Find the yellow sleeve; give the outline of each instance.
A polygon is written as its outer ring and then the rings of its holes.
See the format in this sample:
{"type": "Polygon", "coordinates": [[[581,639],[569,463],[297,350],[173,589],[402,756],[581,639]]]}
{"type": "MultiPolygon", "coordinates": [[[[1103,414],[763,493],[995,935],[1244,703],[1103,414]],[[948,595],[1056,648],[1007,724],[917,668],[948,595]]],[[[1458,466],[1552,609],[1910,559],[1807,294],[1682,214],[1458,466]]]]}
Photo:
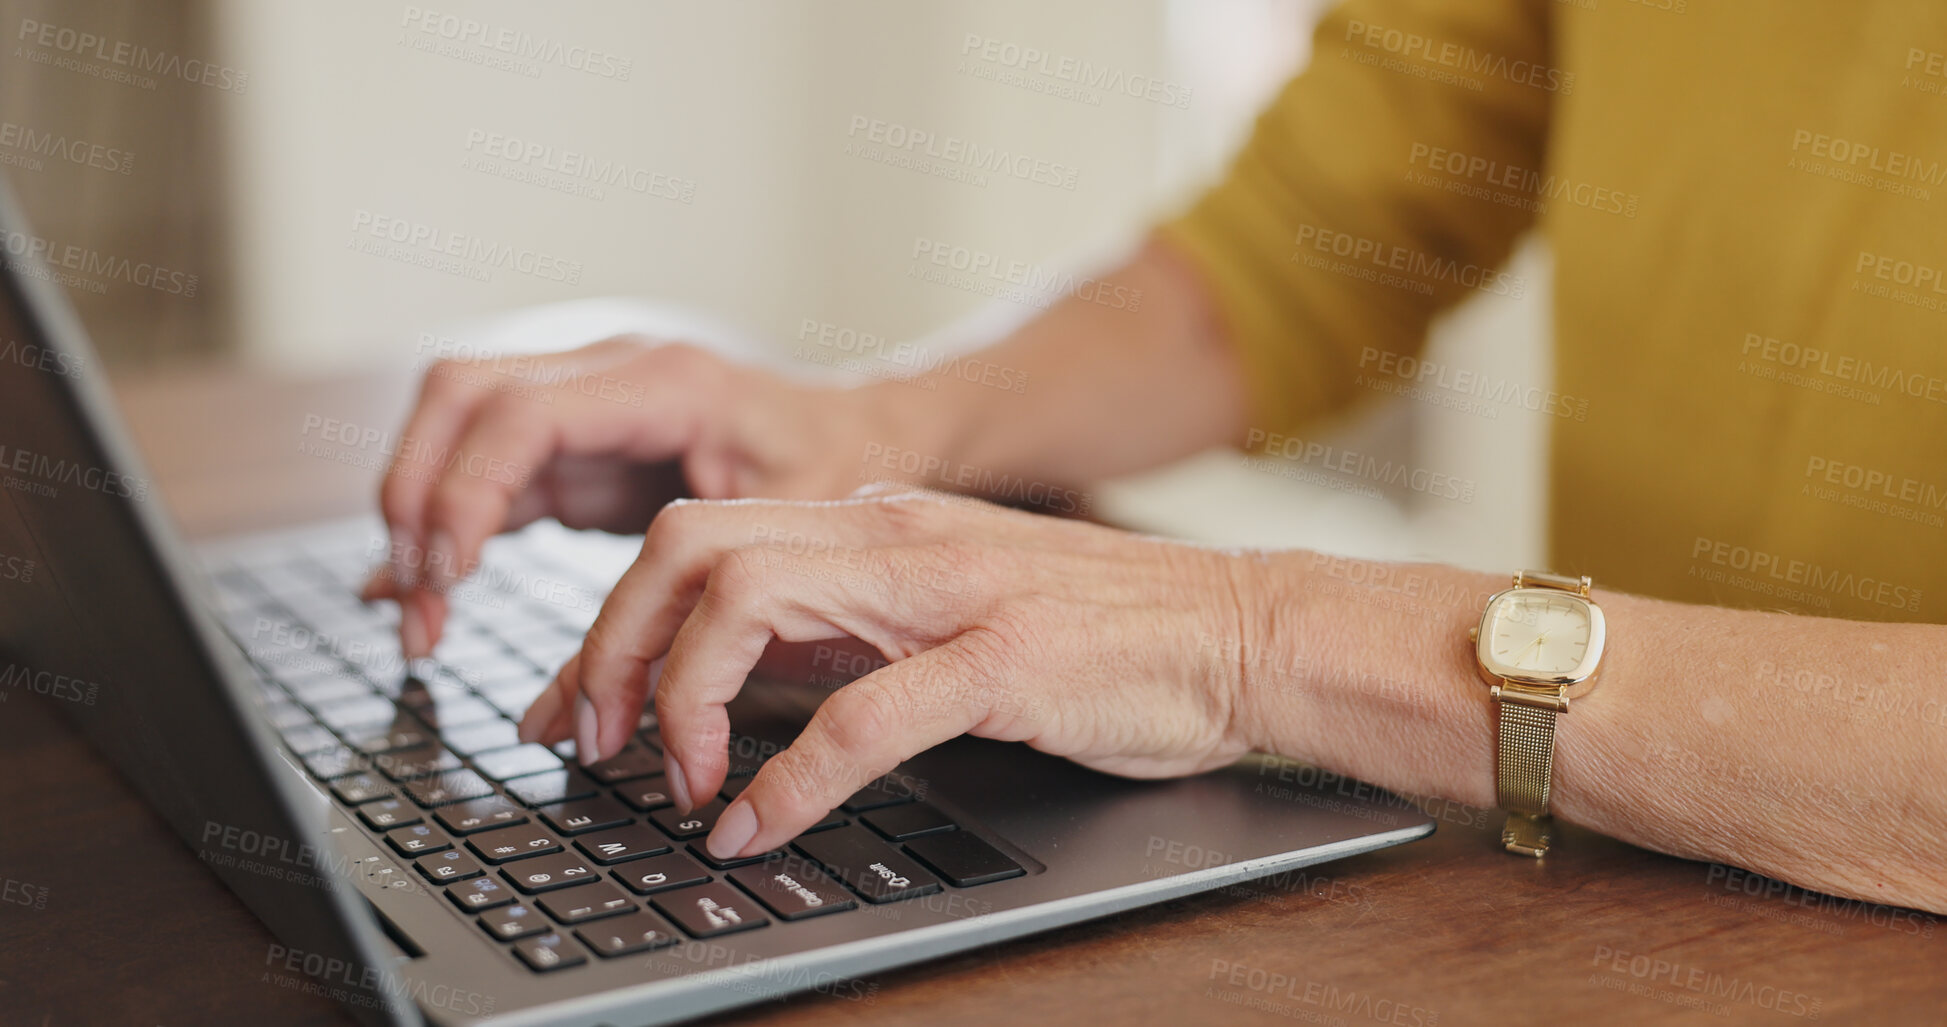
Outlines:
{"type": "Polygon", "coordinates": [[[1158,232],[1198,269],[1245,364],[1254,426],[1281,432],[1353,400],[1362,359],[1371,365],[1377,352],[1416,352],[1433,315],[1473,291],[1509,292],[1523,287],[1498,271],[1519,233],[1534,221],[1523,176],[1540,172],[1551,97],[1573,87],[1573,76],[1551,66],[1548,0],[1350,0],[1329,13],[1317,30],[1310,64],[1260,117],[1225,179],[1158,232]]]}

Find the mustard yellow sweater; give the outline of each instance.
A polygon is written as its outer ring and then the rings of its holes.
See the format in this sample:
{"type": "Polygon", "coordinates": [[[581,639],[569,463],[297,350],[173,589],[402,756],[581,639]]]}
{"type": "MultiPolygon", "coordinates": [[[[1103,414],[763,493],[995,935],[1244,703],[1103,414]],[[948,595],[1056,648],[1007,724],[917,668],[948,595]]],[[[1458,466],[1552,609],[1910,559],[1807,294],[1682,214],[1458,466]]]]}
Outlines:
{"type": "Polygon", "coordinates": [[[1321,24],[1311,64],[1262,116],[1227,179],[1162,231],[1199,265],[1247,362],[1257,426],[1287,433],[1333,408],[1405,392],[1434,402],[1500,404],[1551,428],[1551,547],[1555,571],[1592,574],[1599,585],[1682,600],[1875,620],[1947,620],[1947,3],[1933,0],[1352,0],[1321,24]],[[1554,253],[1555,382],[1504,382],[1466,368],[1416,362],[1430,316],[1476,291],[1513,296],[1533,286],[1500,268],[1517,235],[1539,226],[1554,253]]]}

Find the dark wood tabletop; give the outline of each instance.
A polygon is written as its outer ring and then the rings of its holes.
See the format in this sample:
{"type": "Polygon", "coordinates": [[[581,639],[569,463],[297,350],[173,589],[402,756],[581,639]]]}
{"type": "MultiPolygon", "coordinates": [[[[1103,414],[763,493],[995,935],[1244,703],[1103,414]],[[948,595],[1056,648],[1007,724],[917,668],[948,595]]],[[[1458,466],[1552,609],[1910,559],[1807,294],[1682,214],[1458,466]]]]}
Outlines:
{"type": "MultiPolygon", "coordinates": [[[[1385,1024],[1406,1027],[1485,1023],[1938,1023],[1947,1018],[1947,929],[1929,914],[1824,897],[1731,869],[1659,856],[1572,827],[1545,862],[1509,857],[1493,844],[1498,821],[1488,812],[1440,805],[1440,830],[1430,839],[1258,884],[1211,893],[881,975],[837,995],[804,994],[711,1021],[772,1024],[1249,1023],[1385,1024]]],[[[24,693],[0,698],[0,1024],[347,1024],[337,1007],[265,972],[271,935],[42,699],[24,693]]],[[[357,511],[371,500],[377,471],[310,457],[298,449],[307,416],[389,427],[398,421],[408,390],[400,376],[283,383],[232,370],[178,372],[123,385],[121,402],[167,502],[192,538],[357,511]]]]}

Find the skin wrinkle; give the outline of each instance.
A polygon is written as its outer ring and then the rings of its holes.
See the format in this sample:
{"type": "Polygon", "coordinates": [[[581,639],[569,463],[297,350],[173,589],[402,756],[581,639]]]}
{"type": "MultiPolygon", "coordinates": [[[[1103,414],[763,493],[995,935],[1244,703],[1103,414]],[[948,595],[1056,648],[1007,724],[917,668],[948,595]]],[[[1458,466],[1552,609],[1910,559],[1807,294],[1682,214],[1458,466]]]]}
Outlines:
{"type": "MultiPolygon", "coordinates": [[[[910,754],[923,743],[902,744],[902,718],[925,714],[983,734],[1009,736],[1107,772],[1144,777],[1186,774],[1229,762],[1251,745],[1412,795],[1444,796],[1481,809],[1494,806],[1492,708],[1465,636],[1480,615],[1475,600],[1503,588],[1507,579],[1432,566],[1393,567],[1391,578],[1358,574],[1390,564],[1332,564],[1308,552],[1226,554],[991,508],[942,504],[901,507],[894,523],[874,518],[866,532],[905,535],[895,547],[862,547],[894,588],[870,596],[777,578],[811,574],[817,561],[757,546],[722,551],[684,633],[726,615],[735,630],[820,638],[826,629],[864,640],[893,663],[881,672],[908,696],[837,692],[817,721],[824,733],[812,749],[785,762],[796,811],[839,800],[830,777],[874,776],[849,753],[910,754]],[[925,575],[948,569],[965,576],[980,600],[914,591],[925,575]],[[983,703],[944,720],[913,688],[952,703],[983,703]],[[1234,635],[1240,652],[1222,659],[1199,656],[1198,646],[1234,635]],[[1418,592],[1354,582],[1399,582],[1398,571],[1434,584],[1418,592]]],[[[1724,862],[1845,896],[1941,908],[1940,884],[1919,873],[1942,817],[1909,791],[1939,772],[1922,753],[1889,744],[1884,766],[1830,769],[1819,756],[1826,735],[1848,729],[1782,706],[1747,673],[1725,673],[1716,664],[1749,668],[1760,655],[1794,667],[1842,652],[1844,623],[1724,611],[1716,628],[1696,623],[1694,608],[1597,590],[1612,630],[1600,685],[1559,721],[1555,807],[1562,818],[1679,856],[1724,862]],[[1755,768],[1755,781],[1728,781],[1683,767],[1670,754],[1700,754],[1755,768]],[[1802,791],[1803,783],[1855,790],[1876,809],[1843,810],[1802,791]],[[1885,819],[1910,810],[1914,838],[1886,838],[1885,819]],[[1801,854],[1846,851],[1843,861],[1801,854]]],[[[827,505],[783,503],[690,506],[645,557],[679,562],[709,539],[702,518],[731,512],[789,529],[827,505]]],[[[699,788],[720,776],[724,756],[720,706],[702,707],[690,743],[667,746],[699,788]]],[[[1893,689],[1924,656],[1894,645],[1864,678],[1893,689]]],[[[680,659],[656,697],[666,736],[685,728],[666,700],[670,682],[687,673],[680,659]]],[[[785,793],[763,778],[745,794],[761,804],[785,793]]],[[[764,835],[783,807],[768,807],[755,847],[782,840],[764,835]]],[[[850,537],[836,528],[806,528],[813,537],[850,537]]],[[[857,506],[840,516],[871,517],[857,506]]]]}
{"type": "MultiPolygon", "coordinates": [[[[896,497],[884,490],[856,499],[791,505],[744,498],[726,503],[676,503],[655,520],[685,527],[643,559],[706,575],[723,552],[749,542],[752,517],[869,551],[910,546],[917,561],[943,539],[967,543],[979,629],[1030,613],[998,645],[1029,671],[1004,685],[1023,710],[1007,727],[1037,746],[1116,773],[1190,773],[1245,742],[1409,794],[1447,796],[1477,808],[1493,805],[1493,716],[1465,638],[1485,599],[1508,579],[1442,567],[1366,564],[1440,583],[1449,599],[1352,583],[1328,556],[1199,548],[932,495],[896,497]],[[1205,634],[1241,646],[1233,658],[1199,651],[1205,634]],[[1244,606],[1243,618],[1208,611],[1244,606]]],[[[1947,648],[1947,628],[1795,617],[1644,599],[1607,591],[1596,582],[1612,631],[1604,683],[1561,721],[1555,797],[1562,817],[1655,849],[1747,867],[1814,889],[1947,911],[1947,805],[1939,725],[1797,693],[1759,677],[1764,662],[1789,670],[1839,669],[1878,700],[1921,698],[1947,648]],[[1835,792],[1871,805],[1858,811],[1832,805],[1835,792]],[[1724,760],[1724,769],[1685,766],[1703,758],[1724,760]]],[[[585,420],[631,424],[619,447],[548,456],[587,461],[589,523],[629,532],[672,495],[631,493],[630,469],[669,461],[740,496],[838,497],[859,488],[862,475],[899,477],[866,454],[900,451],[972,479],[1072,486],[1247,439],[1246,372],[1197,273],[1155,241],[1106,278],[1141,292],[1143,317],[1069,298],[983,351],[983,357],[1024,372],[1034,387],[1001,403],[981,385],[945,376],[937,393],[890,381],[842,391],[797,386],[691,349],[642,353],[621,372],[652,393],[643,411],[553,404],[552,416],[578,419],[560,445],[601,441],[585,420]]],[[[954,692],[979,677],[953,670],[957,646],[924,607],[902,598],[859,596],[871,613],[839,621],[902,661],[875,674],[913,673],[903,664],[940,657],[918,680],[954,692]]],[[[385,515],[403,541],[426,537],[423,483],[389,479],[385,515]]],[[[573,661],[535,710],[554,721],[522,728],[564,738],[581,672],[573,661]]],[[[703,713],[712,750],[681,753],[696,786],[699,762],[722,759],[723,732],[703,713]]],[[[415,424],[439,403],[481,395],[444,387],[427,388],[415,424]]],[[[655,619],[681,618],[692,595],[656,598],[655,619]]],[[[671,588],[669,566],[631,587],[671,588]]],[[[445,599],[417,590],[407,597],[438,612],[445,599]]],[[[650,624],[604,626],[640,638],[650,624]]]]}

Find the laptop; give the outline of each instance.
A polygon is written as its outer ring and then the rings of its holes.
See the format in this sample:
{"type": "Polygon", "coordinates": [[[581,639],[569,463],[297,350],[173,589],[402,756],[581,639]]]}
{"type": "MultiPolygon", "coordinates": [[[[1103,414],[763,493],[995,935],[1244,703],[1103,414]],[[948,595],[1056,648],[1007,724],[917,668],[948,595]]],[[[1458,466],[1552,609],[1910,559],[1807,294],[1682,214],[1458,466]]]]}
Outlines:
{"type": "Polygon", "coordinates": [[[520,745],[514,724],[577,644],[638,542],[540,524],[492,542],[479,575],[454,590],[451,628],[431,660],[402,660],[390,604],[363,605],[354,593],[387,544],[377,519],[305,526],[190,550],[179,541],[105,391],[96,359],[54,276],[21,241],[34,238],[0,185],[5,271],[0,307],[0,554],[33,562],[35,573],[0,592],[0,660],[11,680],[49,681],[79,729],[276,935],[266,973],[332,996],[363,1023],[663,1025],[799,992],[869,1000],[868,974],[1424,837],[1434,821],[1411,803],[1263,756],[1190,779],[1139,782],[1095,773],[1019,745],[964,738],[925,752],[854,795],[814,829],[766,859],[716,862],[701,845],[717,814],[804,722],[819,699],[863,668],[834,648],[828,674],[805,681],[753,680],[731,709],[733,774],[720,797],[685,815],[668,798],[652,713],[625,752],[584,770],[568,744],[520,745]]]}

